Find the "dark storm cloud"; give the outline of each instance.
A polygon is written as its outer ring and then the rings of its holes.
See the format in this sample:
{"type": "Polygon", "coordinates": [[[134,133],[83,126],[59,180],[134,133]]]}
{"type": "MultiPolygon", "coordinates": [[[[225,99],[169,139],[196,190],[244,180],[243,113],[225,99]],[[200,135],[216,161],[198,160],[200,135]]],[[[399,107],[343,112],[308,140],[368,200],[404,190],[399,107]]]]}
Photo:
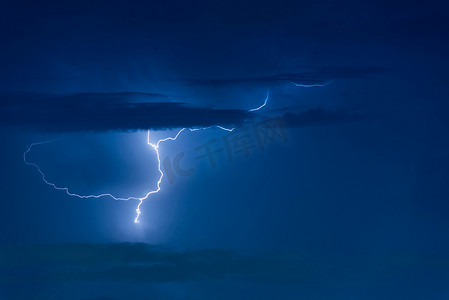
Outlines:
{"type": "Polygon", "coordinates": [[[231,85],[258,85],[269,86],[288,83],[290,82],[298,84],[313,85],[320,85],[325,84],[334,79],[342,79],[365,78],[371,75],[377,74],[384,71],[384,68],[374,67],[302,67],[310,70],[297,73],[282,73],[268,76],[264,76],[241,78],[215,79],[209,79],[185,80],[184,82],[193,85],[220,86],[231,85]]]}
{"type": "MultiPolygon", "coordinates": [[[[160,129],[204,127],[215,125],[230,126],[240,126],[247,122],[263,119],[267,116],[262,112],[252,113],[239,109],[216,109],[209,107],[195,107],[179,102],[159,102],[169,98],[159,94],[123,92],[124,93],[87,93],[61,96],[37,94],[17,94],[0,96],[0,126],[30,130],[48,132],[99,131],[122,131],[133,130],[160,129]]],[[[328,124],[361,120],[367,116],[343,110],[332,111],[319,107],[298,112],[284,112],[283,116],[288,127],[308,126],[319,124],[328,124]]]]}
{"type": "Polygon", "coordinates": [[[224,126],[229,125],[237,126],[249,117],[246,111],[235,109],[215,109],[208,107],[194,107],[178,102],[148,102],[149,99],[159,100],[164,95],[135,93],[86,93],[64,96],[27,94],[3,95],[0,99],[0,125],[43,131],[56,131],[60,132],[79,131],[137,130],[144,129],[161,129],[185,127],[207,126],[219,124],[224,126]]]}

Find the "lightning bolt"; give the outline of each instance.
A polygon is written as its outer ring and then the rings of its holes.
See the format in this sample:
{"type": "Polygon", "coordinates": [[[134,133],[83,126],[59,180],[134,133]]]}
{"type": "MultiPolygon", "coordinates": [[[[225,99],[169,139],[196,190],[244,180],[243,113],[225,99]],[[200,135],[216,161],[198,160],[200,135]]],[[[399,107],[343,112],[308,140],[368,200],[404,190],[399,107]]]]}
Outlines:
{"type": "Polygon", "coordinates": [[[266,106],[267,103],[269,98],[270,93],[270,89],[269,91],[268,89],[266,97],[263,104],[260,106],[256,108],[250,109],[249,112],[252,112],[257,111],[261,109],[266,106]]]}
{"type": "MultiPolygon", "coordinates": [[[[139,202],[136,209],[136,216],[134,219],[134,223],[139,223],[139,218],[142,212],[140,208],[143,202],[151,196],[151,195],[156,194],[161,190],[160,186],[163,180],[164,174],[161,168],[161,162],[159,148],[160,144],[167,141],[176,141],[182,132],[188,131],[192,132],[214,128],[226,131],[231,132],[236,128],[228,128],[217,125],[195,128],[181,128],[173,137],[169,137],[159,140],[155,143],[150,142],[150,129],[147,133],[147,144],[155,151],[158,163],[158,171],[160,175],[156,185],[156,189],[149,191],[142,197],[133,196],[125,197],[117,197],[109,193],[82,195],[71,192],[68,187],[61,187],[47,180],[45,174],[37,164],[27,160],[27,154],[36,146],[54,142],[62,139],[64,137],[32,143],[23,154],[23,160],[26,164],[35,168],[41,176],[42,180],[48,185],[52,187],[56,190],[64,191],[67,195],[83,199],[90,198],[94,198],[109,197],[115,200],[121,200],[125,201],[132,200],[138,200],[139,202]]],[[[270,90],[268,90],[263,104],[258,107],[248,110],[248,112],[255,112],[260,110],[267,105],[270,95],[270,90]]],[[[330,82],[320,85],[305,85],[292,82],[296,86],[302,87],[323,86],[328,84],[330,82]]]]}
{"type": "Polygon", "coordinates": [[[158,170],[160,174],[159,179],[157,183],[157,189],[149,192],[143,197],[138,199],[139,201],[136,210],[136,216],[134,220],[135,223],[139,223],[139,217],[141,213],[140,207],[144,201],[151,195],[159,192],[161,188],[160,187],[164,174],[161,168],[161,162],[159,150],[159,144],[168,140],[175,141],[180,135],[184,131],[188,130],[192,132],[202,130],[213,128],[218,128],[227,131],[231,132],[236,128],[227,128],[220,126],[216,125],[212,126],[197,128],[184,128],[180,129],[174,137],[169,137],[159,140],[158,140],[156,144],[150,142],[150,130],[148,130],[147,135],[147,144],[151,146],[155,150],[157,158],[158,164],[158,170]]]}
{"type": "Polygon", "coordinates": [[[292,84],[298,87],[303,87],[307,88],[312,87],[322,87],[327,85],[333,81],[331,80],[322,84],[304,84],[293,82],[289,82],[292,84]]]}
{"type": "Polygon", "coordinates": [[[141,199],[138,197],[127,197],[129,198],[116,197],[109,193],[105,193],[96,195],[93,194],[89,195],[81,195],[76,193],[72,193],[68,187],[60,187],[53,183],[47,180],[45,174],[41,169],[36,163],[30,162],[27,159],[27,154],[31,151],[34,146],[50,143],[63,139],[63,137],[55,139],[37,142],[31,144],[23,154],[23,159],[26,164],[30,166],[35,167],[38,172],[41,176],[42,180],[48,185],[53,187],[54,189],[64,191],[67,195],[84,199],[89,198],[93,198],[110,197],[116,200],[132,200],[132,199],[136,200],[141,199]]]}

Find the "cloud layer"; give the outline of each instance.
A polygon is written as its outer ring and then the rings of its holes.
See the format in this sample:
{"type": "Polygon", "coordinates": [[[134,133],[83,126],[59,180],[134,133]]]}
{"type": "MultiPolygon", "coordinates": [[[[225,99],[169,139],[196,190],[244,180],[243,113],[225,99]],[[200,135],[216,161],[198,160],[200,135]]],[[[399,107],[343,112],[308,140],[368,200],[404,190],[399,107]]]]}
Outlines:
{"type": "Polygon", "coordinates": [[[354,256],[330,255],[324,256],[317,254],[302,257],[292,253],[247,256],[229,250],[215,249],[179,251],[145,244],[121,243],[123,244],[60,244],[36,246],[0,246],[0,284],[44,282],[109,280],[142,283],[185,282],[216,280],[237,279],[291,283],[316,284],[325,281],[328,286],[334,284],[341,286],[371,286],[390,281],[400,285],[424,276],[418,270],[447,273],[447,259],[444,255],[430,256],[420,253],[411,254],[395,253],[374,257],[367,255],[354,256]],[[328,278],[334,278],[329,283],[328,278]]]}
{"type": "MultiPolygon", "coordinates": [[[[260,119],[267,115],[271,115],[270,111],[264,112],[250,112],[239,109],[215,109],[211,107],[197,107],[178,102],[160,102],[161,98],[165,100],[166,96],[157,94],[135,93],[84,93],[69,95],[21,94],[12,94],[0,96],[0,126],[46,132],[102,131],[159,130],[186,127],[190,128],[216,125],[238,127],[252,120],[260,119]]],[[[364,115],[351,113],[344,110],[332,111],[319,107],[296,112],[283,112],[283,117],[287,126],[293,127],[363,120],[364,115]]]]}

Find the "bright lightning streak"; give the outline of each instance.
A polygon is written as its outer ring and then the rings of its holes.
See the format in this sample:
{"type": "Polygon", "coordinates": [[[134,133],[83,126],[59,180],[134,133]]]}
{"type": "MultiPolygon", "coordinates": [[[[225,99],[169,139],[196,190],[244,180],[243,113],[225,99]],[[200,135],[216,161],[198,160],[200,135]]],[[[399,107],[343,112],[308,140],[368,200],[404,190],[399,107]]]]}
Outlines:
{"type": "Polygon", "coordinates": [[[198,128],[188,129],[192,132],[202,130],[213,128],[219,128],[219,129],[231,132],[236,128],[226,128],[218,125],[215,125],[211,126],[198,128]]]}
{"type": "Polygon", "coordinates": [[[322,87],[327,85],[332,82],[331,81],[331,80],[327,82],[322,84],[304,84],[292,82],[289,82],[298,87],[303,87],[307,88],[312,87],[322,87]]]}
{"type": "MultiPolygon", "coordinates": [[[[161,169],[161,163],[159,149],[159,144],[168,140],[175,141],[183,131],[184,131],[188,128],[181,128],[178,132],[174,137],[168,137],[164,139],[158,140],[156,144],[150,143],[150,132],[148,129],[147,139],[147,143],[155,150],[158,162],[158,170],[160,174],[159,179],[157,183],[157,189],[153,191],[148,192],[145,197],[139,198],[139,203],[136,209],[137,214],[134,220],[135,223],[139,223],[139,217],[141,213],[140,206],[142,205],[143,201],[147,199],[151,194],[157,194],[160,190],[160,185],[162,181],[164,174],[161,169]]],[[[189,129],[191,132],[213,128],[218,128],[227,131],[231,132],[236,128],[227,128],[220,126],[216,125],[214,126],[210,126],[206,127],[189,129]]]]}
{"type": "Polygon", "coordinates": [[[96,198],[105,197],[107,196],[112,198],[116,200],[124,200],[139,199],[141,198],[135,197],[130,197],[126,198],[116,197],[109,193],[100,194],[96,195],[82,195],[70,192],[69,188],[67,187],[60,187],[53,183],[48,181],[44,173],[37,164],[28,161],[26,156],[31,150],[34,146],[45,144],[57,141],[62,139],[63,138],[58,138],[56,139],[55,139],[39,142],[32,143],[23,154],[23,159],[24,161],[27,165],[35,167],[38,172],[39,172],[41,176],[43,181],[48,185],[52,186],[54,189],[59,190],[65,191],[67,195],[84,199],[89,198],[96,198]]]}
{"type": "MultiPolygon", "coordinates": [[[[160,176],[157,182],[157,189],[148,192],[142,197],[131,196],[126,198],[122,197],[117,197],[109,193],[84,195],[71,192],[68,187],[60,187],[53,183],[47,180],[45,175],[38,165],[27,160],[27,155],[32,149],[35,146],[53,142],[62,139],[62,138],[32,143],[23,154],[23,160],[27,165],[35,167],[41,176],[43,181],[48,185],[53,187],[55,189],[64,191],[67,195],[84,199],[89,198],[93,198],[110,197],[115,200],[138,200],[139,202],[136,209],[136,216],[134,220],[135,223],[139,223],[139,218],[141,214],[140,206],[150,195],[158,193],[161,189],[160,185],[161,185],[164,174],[161,168],[161,162],[159,148],[160,143],[168,141],[176,141],[180,134],[188,129],[191,132],[213,128],[217,128],[226,131],[231,132],[236,128],[228,128],[217,125],[212,126],[196,128],[181,128],[174,137],[169,137],[159,140],[155,143],[150,143],[150,131],[147,132],[147,144],[155,150],[158,163],[158,171],[160,176]]],[[[258,111],[267,105],[270,94],[270,90],[268,90],[263,104],[259,107],[248,110],[248,112],[253,112],[258,111]]],[[[292,82],[290,82],[296,86],[302,87],[325,86],[330,82],[320,85],[305,85],[292,82]]]]}
{"type": "Polygon", "coordinates": [[[249,112],[252,112],[257,111],[261,109],[265,106],[266,106],[267,103],[269,98],[270,90],[268,90],[267,93],[264,103],[260,106],[256,108],[250,109],[249,112]]]}
{"type": "Polygon", "coordinates": [[[177,139],[178,137],[186,128],[182,128],[184,129],[179,130],[175,137],[168,137],[164,139],[159,140],[156,144],[151,143],[150,140],[150,132],[148,129],[147,139],[147,143],[155,150],[158,162],[158,170],[160,174],[159,181],[158,179],[157,185],[157,189],[149,192],[143,197],[139,199],[139,204],[137,205],[136,212],[137,214],[134,220],[135,224],[139,222],[139,217],[141,213],[140,207],[144,200],[148,198],[150,195],[155,194],[159,192],[161,188],[160,187],[164,174],[162,171],[161,167],[161,163],[159,151],[159,144],[168,140],[172,140],[173,141],[177,139]]]}

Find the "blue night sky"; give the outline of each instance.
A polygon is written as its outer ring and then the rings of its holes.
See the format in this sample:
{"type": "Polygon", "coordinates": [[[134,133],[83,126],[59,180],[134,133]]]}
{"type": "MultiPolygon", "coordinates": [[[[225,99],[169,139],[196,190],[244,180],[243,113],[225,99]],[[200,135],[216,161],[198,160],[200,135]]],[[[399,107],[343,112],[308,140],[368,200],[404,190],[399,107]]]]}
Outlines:
{"type": "Polygon", "coordinates": [[[241,1],[20,1],[4,0],[0,2],[0,128],[2,136],[0,179],[0,300],[35,299],[111,300],[124,299],[146,300],[259,299],[449,299],[449,84],[449,1],[293,1],[287,0],[241,1]],[[108,194],[129,200],[115,200],[109,196],[80,198],[45,183],[36,166],[45,174],[45,180],[80,196],[108,194]],[[138,223],[134,222],[140,198],[158,189],[159,167],[164,174],[158,191],[142,201],[138,223]],[[185,127],[176,140],[161,141],[157,150],[150,145],[176,134],[185,127]]]}

